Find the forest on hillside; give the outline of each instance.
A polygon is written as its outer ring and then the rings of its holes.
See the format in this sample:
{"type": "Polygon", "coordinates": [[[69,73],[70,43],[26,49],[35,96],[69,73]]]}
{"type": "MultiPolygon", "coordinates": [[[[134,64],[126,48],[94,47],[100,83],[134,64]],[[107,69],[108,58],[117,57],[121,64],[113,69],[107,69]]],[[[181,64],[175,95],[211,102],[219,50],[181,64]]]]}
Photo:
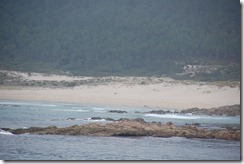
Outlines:
{"type": "Polygon", "coordinates": [[[103,76],[114,75],[150,76],[155,75],[159,76],[163,75],[178,78],[189,78],[189,76],[179,76],[175,75],[186,71],[182,68],[187,65],[216,66],[217,70],[212,73],[204,72],[195,77],[201,80],[240,80],[241,38],[241,10],[240,1],[236,0],[0,0],[0,69],[43,72],[55,72],[68,71],[75,75],[103,76]]]}

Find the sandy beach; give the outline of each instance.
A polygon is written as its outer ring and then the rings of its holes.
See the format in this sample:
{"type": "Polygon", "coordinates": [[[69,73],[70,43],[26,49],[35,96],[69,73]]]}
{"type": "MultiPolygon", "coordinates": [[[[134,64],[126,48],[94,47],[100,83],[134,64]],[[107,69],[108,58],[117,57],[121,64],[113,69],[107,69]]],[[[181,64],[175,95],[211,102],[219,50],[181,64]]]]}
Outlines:
{"type": "MultiPolygon", "coordinates": [[[[107,79],[113,79],[108,82],[104,82],[92,84],[85,84],[72,87],[58,87],[54,88],[46,87],[27,86],[9,85],[4,82],[4,84],[0,86],[0,100],[21,100],[40,101],[57,102],[72,103],[85,104],[110,105],[155,108],[161,109],[165,108],[184,109],[196,107],[201,108],[209,108],[236,104],[240,104],[240,86],[218,85],[215,83],[184,81],[178,81],[173,79],[162,77],[161,78],[155,77],[148,78],[144,77],[137,78],[133,77],[107,77],[107,79]]],[[[8,72],[9,75],[16,78],[17,77],[23,81],[30,81],[33,83],[39,81],[56,81],[54,82],[67,81],[71,82],[74,81],[96,79],[92,77],[77,77],[54,75],[46,75],[32,72],[30,77],[27,73],[13,72],[8,72]]]]}

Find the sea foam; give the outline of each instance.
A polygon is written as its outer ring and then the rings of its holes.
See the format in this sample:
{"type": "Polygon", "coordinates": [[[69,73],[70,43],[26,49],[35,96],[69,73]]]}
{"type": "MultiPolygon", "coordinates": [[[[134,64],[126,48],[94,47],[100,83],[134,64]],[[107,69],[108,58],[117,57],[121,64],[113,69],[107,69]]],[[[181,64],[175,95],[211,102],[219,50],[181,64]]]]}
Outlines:
{"type": "Polygon", "coordinates": [[[200,117],[199,116],[189,115],[184,115],[170,114],[145,114],[145,116],[152,117],[163,118],[167,118],[182,119],[199,119],[200,117]]]}
{"type": "Polygon", "coordinates": [[[0,134],[5,135],[15,135],[10,132],[6,131],[5,131],[1,129],[0,130],[0,134]]]}

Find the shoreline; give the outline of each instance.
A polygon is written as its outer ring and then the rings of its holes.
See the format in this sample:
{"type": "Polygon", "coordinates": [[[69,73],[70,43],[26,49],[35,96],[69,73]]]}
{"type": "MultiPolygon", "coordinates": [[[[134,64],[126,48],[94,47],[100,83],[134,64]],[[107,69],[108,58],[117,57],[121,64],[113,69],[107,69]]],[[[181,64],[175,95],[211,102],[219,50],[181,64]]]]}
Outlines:
{"type": "Polygon", "coordinates": [[[223,83],[198,82],[194,81],[181,81],[163,77],[83,77],[77,77],[53,75],[48,75],[37,73],[31,73],[30,77],[27,73],[23,73],[11,71],[2,71],[2,75],[4,72],[7,78],[3,78],[2,85],[0,85],[0,100],[11,100],[34,101],[38,101],[64,103],[86,104],[119,106],[128,107],[151,108],[159,109],[170,108],[180,110],[191,108],[211,108],[229,105],[240,104],[240,86],[236,86],[231,84],[223,85],[223,83]],[[71,84],[75,86],[70,86],[71,84]]]}
{"type": "MultiPolygon", "coordinates": [[[[194,107],[203,108],[210,108],[224,106],[229,105],[240,104],[240,100],[238,96],[236,100],[232,95],[228,96],[225,91],[221,91],[217,90],[218,92],[210,94],[205,94],[187,93],[195,96],[193,98],[192,96],[184,97],[184,92],[178,93],[178,96],[174,97],[174,95],[169,93],[162,94],[145,91],[149,95],[145,95],[138,93],[135,89],[129,89],[129,91],[134,93],[129,95],[125,94],[129,88],[123,88],[120,90],[115,90],[118,92],[107,92],[111,88],[102,86],[91,89],[86,88],[80,89],[42,89],[38,88],[34,89],[14,89],[8,90],[4,89],[0,89],[0,100],[13,100],[32,101],[36,101],[64,103],[84,104],[105,105],[129,107],[150,108],[154,108],[158,109],[169,108],[181,110],[194,107]],[[120,91],[126,92],[122,94],[120,91]],[[215,96],[219,96],[219,97],[215,99],[215,96]]],[[[239,91],[231,90],[233,95],[239,91]]]]}

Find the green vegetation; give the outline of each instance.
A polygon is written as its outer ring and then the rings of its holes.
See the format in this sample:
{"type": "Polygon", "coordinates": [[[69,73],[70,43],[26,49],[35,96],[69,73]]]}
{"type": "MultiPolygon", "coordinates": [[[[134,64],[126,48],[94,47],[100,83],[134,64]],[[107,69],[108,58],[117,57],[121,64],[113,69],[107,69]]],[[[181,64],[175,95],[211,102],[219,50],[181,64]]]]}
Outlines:
{"type": "Polygon", "coordinates": [[[236,0],[0,0],[0,69],[5,69],[25,71],[50,72],[68,71],[74,74],[95,76],[114,75],[129,75],[140,76],[163,75],[179,78],[189,78],[189,76],[177,76],[174,74],[183,72],[183,66],[187,64],[197,64],[220,65],[224,66],[222,71],[211,74],[200,74],[194,77],[195,79],[206,80],[240,80],[241,30],[240,18],[241,14],[240,2],[236,0]]]}

